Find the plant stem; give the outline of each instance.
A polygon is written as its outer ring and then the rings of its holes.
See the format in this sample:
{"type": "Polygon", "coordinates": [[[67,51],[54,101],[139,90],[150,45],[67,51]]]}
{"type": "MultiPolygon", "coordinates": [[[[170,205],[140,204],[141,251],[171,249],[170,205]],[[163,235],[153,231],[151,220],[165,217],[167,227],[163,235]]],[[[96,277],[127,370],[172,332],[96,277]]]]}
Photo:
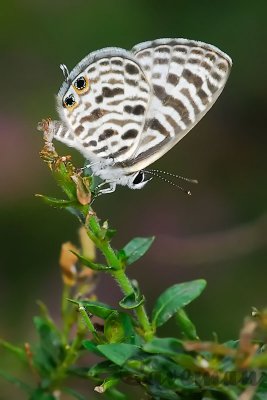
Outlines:
{"type": "Polygon", "coordinates": [[[85,330],[80,328],[81,329],[78,329],[77,333],[71,345],[67,351],[66,357],[65,358],[59,367],[57,368],[53,377],[52,384],[53,388],[59,388],[61,381],[63,381],[67,375],[68,369],[76,360],[80,355],[80,350],[82,342],[85,336],[85,330]]]}
{"type": "MultiPolygon", "coordinates": [[[[145,339],[150,340],[153,336],[153,331],[151,326],[144,306],[143,305],[139,305],[139,306],[135,308],[135,311],[140,324],[143,330],[145,339]]],[[[111,274],[114,277],[121,289],[124,294],[127,295],[131,294],[134,290],[132,285],[129,279],[125,273],[123,269],[120,270],[112,271],[111,274]]]]}
{"type": "Polygon", "coordinates": [[[63,333],[64,341],[66,344],[68,340],[69,326],[69,319],[67,313],[69,306],[68,299],[70,296],[70,287],[65,284],[64,283],[63,287],[61,303],[61,313],[63,324],[63,333]]]}
{"type": "MultiPolygon", "coordinates": [[[[124,266],[121,261],[117,256],[115,252],[110,245],[110,244],[105,238],[101,240],[102,230],[95,216],[92,216],[89,220],[88,226],[86,226],[87,231],[88,235],[105,257],[108,265],[113,268],[110,273],[116,281],[120,287],[125,296],[129,295],[134,292],[134,289],[131,282],[127,276],[124,270],[124,266]]],[[[140,325],[143,331],[143,336],[147,341],[153,337],[153,330],[150,323],[144,305],[140,305],[135,308],[136,315],[140,325]]]]}

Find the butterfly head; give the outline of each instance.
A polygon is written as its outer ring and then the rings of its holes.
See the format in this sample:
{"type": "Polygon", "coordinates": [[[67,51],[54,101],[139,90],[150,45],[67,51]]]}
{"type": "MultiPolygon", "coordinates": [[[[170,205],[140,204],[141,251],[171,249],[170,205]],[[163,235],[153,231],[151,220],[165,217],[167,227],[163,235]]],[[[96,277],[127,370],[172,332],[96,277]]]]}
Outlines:
{"type": "Polygon", "coordinates": [[[129,176],[128,175],[128,179],[127,186],[132,189],[140,189],[144,187],[152,178],[150,175],[149,178],[145,172],[146,171],[141,170],[129,176]]]}

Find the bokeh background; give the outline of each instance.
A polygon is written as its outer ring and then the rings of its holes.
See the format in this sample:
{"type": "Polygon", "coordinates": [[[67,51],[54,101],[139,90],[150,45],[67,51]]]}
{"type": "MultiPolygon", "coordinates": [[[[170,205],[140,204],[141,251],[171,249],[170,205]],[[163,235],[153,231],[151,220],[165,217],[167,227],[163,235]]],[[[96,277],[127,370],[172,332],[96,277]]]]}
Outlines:
{"type": "MultiPolygon", "coordinates": [[[[267,54],[267,3],[263,0],[252,1],[170,0],[161,1],[143,0],[86,0],[10,0],[1,4],[0,29],[1,56],[0,161],[1,274],[0,283],[0,336],[20,344],[34,338],[32,316],[37,312],[36,299],[41,299],[47,303],[53,315],[58,319],[61,282],[58,261],[61,243],[70,240],[77,244],[78,222],[68,213],[50,208],[34,197],[34,193],[57,195],[58,190],[48,170],[38,157],[43,142],[40,133],[36,131],[37,122],[47,116],[57,118],[54,97],[63,79],[59,64],[64,62],[71,70],[89,51],[108,46],[117,46],[130,49],[136,43],[162,37],[184,37],[203,41],[216,45],[233,58],[233,69],[222,95],[204,119],[171,151],[156,163],[153,167],[199,179],[200,184],[191,187],[192,196],[188,197],[168,184],[155,179],[141,191],[120,188],[113,194],[99,198],[94,205],[99,216],[110,221],[111,226],[119,230],[113,244],[119,248],[134,236],[156,236],[156,242],[141,262],[131,267],[130,275],[138,279],[147,299],[147,306],[150,310],[157,295],[171,284],[197,278],[205,278],[209,283],[203,295],[188,308],[202,338],[209,340],[216,331],[221,341],[237,337],[244,316],[250,313],[251,306],[262,307],[267,306],[266,280],[267,254],[266,178],[267,54]]],[[[120,295],[114,283],[104,276],[98,285],[97,294],[102,301],[116,304],[120,295]]],[[[56,146],[61,155],[72,154],[78,165],[83,165],[83,160],[78,154],[61,145],[56,146]]],[[[168,324],[162,334],[174,335],[175,324],[168,324]]],[[[13,363],[0,351],[1,361],[11,368],[13,363]]],[[[0,398],[4,400],[8,389],[1,384],[0,398]]]]}

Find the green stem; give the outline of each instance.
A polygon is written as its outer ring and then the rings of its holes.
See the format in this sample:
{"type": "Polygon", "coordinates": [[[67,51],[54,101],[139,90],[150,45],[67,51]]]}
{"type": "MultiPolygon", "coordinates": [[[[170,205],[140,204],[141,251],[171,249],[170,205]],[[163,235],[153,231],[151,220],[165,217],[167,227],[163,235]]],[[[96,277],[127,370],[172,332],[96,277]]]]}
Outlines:
{"type": "Polygon", "coordinates": [[[63,324],[63,335],[64,343],[66,344],[68,340],[69,328],[69,321],[68,314],[69,304],[68,299],[70,296],[70,287],[64,284],[63,287],[61,303],[61,313],[63,324]]]}
{"type": "MultiPolygon", "coordinates": [[[[140,324],[143,329],[144,333],[144,337],[148,340],[152,338],[153,337],[153,333],[147,314],[144,306],[143,305],[139,305],[139,306],[135,308],[135,311],[140,324]]],[[[111,274],[115,279],[120,287],[122,291],[126,296],[130,294],[134,291],[133,287],[129,279],[125,273],[123,269],[120,270],[112,271],[111,274]]]]}
{"type": "MultiPolygon", "coordinates": [[[[115,252],[110,245],[110,243],[104,239],[101,239],[102,230],[96,218],[97,217],[92,216],[89,220],[88,226],[86,227],[88,235],[105,257],[108,265],[113,268],[110,273],[116,281],[120,287],[125,296],[129,295],[135,291],[131,283],[124,270],[124,266],[121,261],[117,256],[115,252]]],[[[147,340],[151,339],[153,336],[153,330],[150,323],[144,305],[139,305],[135,310],[137,318],[142,329],[144,338],[147,340]]]]}
{"type": "Polygon", "coordinates": [[[68,368],[75,363],[76,359],[80,356],[80,350],[82,343],[82,342],[85,337],[86,332],[83,326],[79,325],[78,328],[77,333],[71,345],[67,350],[66,356],[62,363],[60,365],[56,370],[52,380],[52,385],[50,385],[54,388],[59,388],[61,383],[66,377],[68,372],[68,368]]]}

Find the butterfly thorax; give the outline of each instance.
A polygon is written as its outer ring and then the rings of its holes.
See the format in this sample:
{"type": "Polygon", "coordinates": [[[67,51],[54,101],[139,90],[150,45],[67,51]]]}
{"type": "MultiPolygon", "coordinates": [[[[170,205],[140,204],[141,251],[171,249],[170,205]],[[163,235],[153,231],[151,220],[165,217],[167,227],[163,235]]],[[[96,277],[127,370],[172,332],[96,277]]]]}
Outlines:
{"type": "Polygon", "coordinates": [[[104,160],[98,163],[97,163],[91,167],[93,174],[99,177],[103,180],[109,182],[113,182],[124,186],[127,185],[129,179],[129,175],[126,175],[124,170],[120,167],[117,167],[113,162],[113,166],[112,164],[112,160],[108,159],[110,160],[104,160]]]}

